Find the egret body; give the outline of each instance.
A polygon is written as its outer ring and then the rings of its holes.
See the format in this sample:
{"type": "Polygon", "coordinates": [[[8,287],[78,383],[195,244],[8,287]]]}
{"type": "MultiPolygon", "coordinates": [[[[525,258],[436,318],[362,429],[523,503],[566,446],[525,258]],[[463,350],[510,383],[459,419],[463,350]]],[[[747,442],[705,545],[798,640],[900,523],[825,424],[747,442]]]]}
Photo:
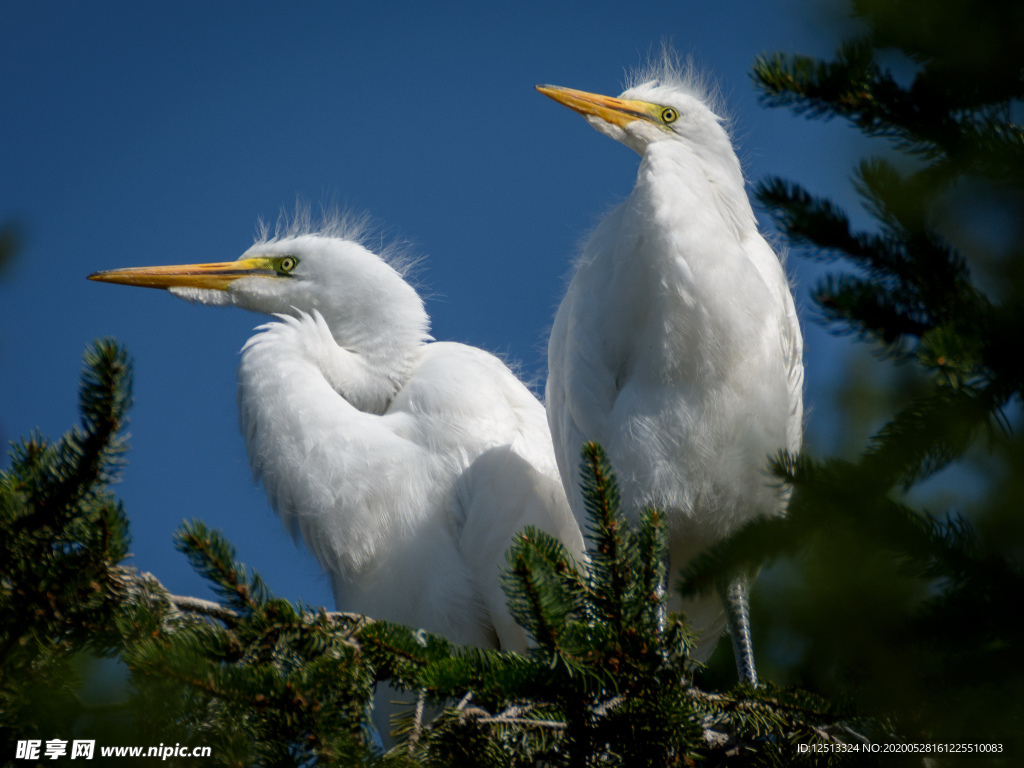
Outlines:
{"type": "Polygon", "coordinates": [[[259,241],[235,262],[114,270],[90,275],[93,280],[160,288],[196,303],[233,306],[276,316],[243,346],[236,402],[252,470],[265,487],[272,506],[328,572],[338,608],[425,629],[463,644],[525,651],[526,635],[510,616],[500,584],[500,568],[514,532],[532,524],[560,538],[574,554],[583,552],[583,541],[562,489],[543,406],[498,358],[479,349],[457,343],[431,342],[423,301],[397,268],[362,244],[357,227],[341,223],[314,231],[298,226],[282,236],[259,241]]]}
{"type": "MultiPolygon", "coordinates": [[[[584,520],[577,466],[582,443],[594,440],[603,446],[619,479],[624,509],[635,516],[648,504],[668,513],[670,573],[756,515],[782,515],[787,495],[767,474],[767,457],[780,449],[798,450],[801,442],[802,398],[802,338],[790,289],[780,260],[760,234],[744,186],[742,170],[726,130],[694,75],[667,62],[616,98],[551,86],[538,86],[539,91],[583,115],[595,129],[635,150],[642,158],[632,194],[602,220],[583,248],[568,290],[557,312],[549,343],[548,414],[560,471],[577,519],[584,520]]],[[[741,680],[756,682],[746,614],[745,578],[739,576],[723,585],[741,680]]],[[[697,657],[709,656],[726,623],[718,596],[668,604],[683,609],[702,635],[697,657]]]]}

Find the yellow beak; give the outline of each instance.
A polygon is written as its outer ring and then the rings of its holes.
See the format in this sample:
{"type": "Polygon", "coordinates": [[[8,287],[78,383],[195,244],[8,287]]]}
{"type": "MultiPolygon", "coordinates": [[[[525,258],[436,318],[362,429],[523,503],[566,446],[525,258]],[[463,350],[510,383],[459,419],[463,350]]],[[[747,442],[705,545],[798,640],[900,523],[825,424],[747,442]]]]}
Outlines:
{"type": "Polygon", "coordinates": [[[278,275],[270,258],[258,257],[229,262],[185,265],[127,268],[97,272],[89,275],[88,279],[104,282],[164,289],[177,286],[222,290],[226,290],[230,283],[242,277],[251,276],[264,276],[273,277],[278,275]]]}
{"type": "Polygon", "coordinates": [[[647,102],[621,99],[550,85],[537,85],[536,89],[545,95],[583,115],[592,115],[621,128],[639,119],[654,121],[658,107],[647,102]]]}

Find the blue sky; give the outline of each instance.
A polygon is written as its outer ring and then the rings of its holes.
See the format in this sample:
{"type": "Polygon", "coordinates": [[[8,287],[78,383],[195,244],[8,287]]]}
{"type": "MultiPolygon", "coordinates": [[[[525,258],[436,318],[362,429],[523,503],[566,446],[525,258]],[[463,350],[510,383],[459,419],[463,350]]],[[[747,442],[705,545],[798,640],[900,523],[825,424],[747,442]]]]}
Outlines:
{"type": "MultiPolygon", "coordinates": [[[[648,2],[628,10],[625,4],[458,3],[17,2],[0,5],[0,219],[20,221],[25,241],[16,263],[0,277],[0,432],[7,441],[37,428],[54,438],[75,422],[80,353],[92,338],[111,335],[126,345],[136,362],[129,462],[118,490],[132,523],[134,562],[178,593],[206,595],[206,588],[171,545],[172,533],[184,518],[198,517],[222,531],[282,596],[331,606],[330,590],[314,561],[291,542],[249,474],[234,406],[238,350],[262,318],[240,311],[191,306],[162,292],[89,283],[86,274],[106,268],[234,259],[251,244],[258,218],[272,222],[300,197],[314,206],[326,201],[369,213],[389,237],[409,241],[424,260],[419,272],[436,338],[474,344],[519,362],[526,378],[543,385],[546,338],[577,244],[601,214],[629,193],[639,158],[590,129],[581,118],[532,90],[540,81],[617,95],[626,74],[666,40],[714,74],[725,94],[748,179],[782,174],[854,208],[848,172],[865,145],[846,125],[814,123],[760,106],[748,75],[756,54],[776,50],[829,56],[837,33],[804,2],[648,2]]],[[[830,401],[848,347],[812,324],[806,295],[817,269],[795,256],[789,260],[805,327],[810,438],[828,446],[830,401]]]]}

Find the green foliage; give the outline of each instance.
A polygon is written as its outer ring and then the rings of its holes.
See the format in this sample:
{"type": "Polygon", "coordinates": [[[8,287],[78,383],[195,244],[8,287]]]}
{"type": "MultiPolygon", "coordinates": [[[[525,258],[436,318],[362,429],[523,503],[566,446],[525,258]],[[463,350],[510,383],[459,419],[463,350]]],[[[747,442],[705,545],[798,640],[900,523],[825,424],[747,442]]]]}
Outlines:
{"type": "Polygon", "coordinates": [[[590,522],[591,553],[586,563],[575,564],[559,541],[530,527],[518,536],[509,554],[505,585],[515,617],[530,633],[535,642],[526,655],[467,649],[426,667],[418,680],[430,697],[460,702],[428,726],[419,741],[450,765],[503,765],[602,766],[625,765],[789,765],[798,762],[795,743],[820,742],[839,714],[821,700],[798,690],[741,687],[728,694],[708,694],[693,686],[693,664],[687,656],[693,640],[682,616],[665,614],[662,585],[667,544],[665,519],[656,509],[643,510],[637,530],[631,530],[620,511],[617,484],[601,447],[589,443],[583,450],[583,491],[590,522]]]}
{"type": "Polygon", "coordinates": [[[1024,332],[1021,227],[1024,216],[1024,132],[1010,117],[1024,95],[1023,11],[1019,3],[995,2],[979,6],[948,0],[857,1],[853,6],[868,32],[843,44],[832,62],[775,53],[758,59],[753,76],[767,103],[813,117],[844,117],[868,135],[885,139],[896,154],[859,163],[854,184],[878,228],[858,233],[840,206],[788,180],[770,179],[759,184],[756,195],[800,254],[851,269],[822,279],[812,294],[824,324],[872,343],[880,357],[917,370],[916,389],[852,461],[779,455],[773,469],[795,491],[787,519],[755,522],[690,566],[687,589],[707,588],[723,568],[778,558],[785,563],[771,611],[757,617],[800,650],[782,673],[833,698],[848,697],[860,711],[891,719],[896,737],[914,742],[1001,743],[1005,765],[1024,748],[1024,710],[1020,703],[1024,667],[1019,656],[1024,630],[1015,609],[1024,594],[1024,533],[1019,496],[1020,438],[1009,431],[1020,425],[1020,399],[1024,384],[1019,344],[1024,332]],[[938,489],[959,490],[962,505],[935,516],[921,501],[938,489]],[[900,51],[913,78],[897,78],[878,62],[900,51]],[[994,223],[984,239],[976,220],[994,223]]]}
{"type": "MultiPolygon", "coordinates": [[[[122,349],[103,341],[87,352],[81,392],[82,425],[53,445],[34,437],[15,447],[13,467],[0,478],[4,572],[0,597],[0,705],[4,761],[12,761],[16,739],[97,739],[97,746],[162,743],[210,747],[215,765],[457,766],[786,765],[799,761],[794,744],[855,741],[845,714],[806,692],[772,686],[708,694],[693,685],[693,665],[687,655],[692,639],[682,617],[664,613],[665,520],[657,510],[645,510],[636,531],[621,516],[615,479],[600,447],[588,445],[584,452],[584,491],[591,522],[592,555],[576,564],[557,540],[532,528],[521,533],[509,553],[506,586],[513,612],[536,641],[525,655],[454,646],[443,638],[365,617],[314,610],[275,597],[256,573],[248,573],[227,541],[197,520],[185,524],[175,538],[178,548],[221,597],[219,603],[169,595],[154,577],[119,565],[128,547],[124,512],[105,487],[115,476],[124,447],[120,434],[130,398],[130,364],[122,349]],[[375,746],[368,714],[376,684],[415,695],[415,708],[400,717],[397,744],[385,753],[375,746]],[[115,657],[128,678],[100,703],[81,675],[100,654],[115,657]]],[[[850,755],[831,754],[825,764],[847,764],[850,755]]],[[[168,764],[194,761],[170,756],[168,764]]]]}
{"type": "Polygon", "coordinates": [[[247,576],[230,545],[218,534],[196,521],[185,524],[177,536],[177,544],[197,570],[213,582],[225,605],[207,609],[217,620],[188,616],[168,609],[167,603],[138,611],[130,622],[149,628],[148,636],[128,645],[124,654],[136,691],[132,708],[146,713],[155,738],[167,742],[169,728],[179,742],[210,746],[219,765],[268,765],[316,763],[328,765],[355,765],[370,756],[366,741],[366,706],[374,678],[345,622],[334,622],[322,611],[314,612],[273,597],[257,575],[247,576]]]}
{"type": "MultiPolygon", "coordinates": [[[[666,546],[665,522],[661,514],[649,509],[642,516],[637,533],[630,530],[619,510],[617,487],[600,447],[587,445],[584,460],[584,492],[592,527],[593,555],[587,567],[579,570],[559,541],[531,527],[518,536],[508,558],[506,585],[514,615],[537,642],[525,659],[510,654],[476,653],[462,656],[427,673],[428,690],[453,698],[473,691],[474,708],[501,714],[487,718],[502,724],[502,740],[528,747],[522,755],[510,743],[508,751],[518,765],[540,758],[552,765],[680,764],[702,737],[699,711],[688,695],[687,652],[692,641],[680,617],[662,618],[661,584],[666,546]],[[539,741],[529,728],[542,732],[539,741]]],[[[461,713],[454,713],[452,719],[466,725],[461,713]]]]}
{"type": "Polygon", "coordinates": [[[20,234],[19,229],[15,223],[8,221],[0,226],[0,271],[9,263],[17,249],[20,239],[20,234]]]}
{"type": "Polygon", "coordinates": [[[11,468],[0,475],[0,719],[4,726],[0,747],[5,754],[14,755],[10,738],[53,738],[89,708],[77,698],[79,657],[84,651],[104,655],[112,653],[120,641],[112,628],[114,615],[125,596],[116,566],[127,554],[129,526],[122,506],[105,487],[115,477],[125,445],[119,434],[125,425],[131,397],[131,372],[127,355],[111,341],[101,341],[87,350],[79,403],[83,421],[54,444],[36,435],[13,446],[11,468]]]}

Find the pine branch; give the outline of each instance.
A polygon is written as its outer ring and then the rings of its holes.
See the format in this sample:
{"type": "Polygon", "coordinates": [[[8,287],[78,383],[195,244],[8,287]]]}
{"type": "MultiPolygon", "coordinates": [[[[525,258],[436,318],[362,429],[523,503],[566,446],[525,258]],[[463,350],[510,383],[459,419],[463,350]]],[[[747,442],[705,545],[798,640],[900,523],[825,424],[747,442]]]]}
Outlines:
{"type": "Polygon", "coordinates": [[[96,488],[113,480],[126,446],[120,434],[127,422],[127,412],[131,403],[132,373],[127,353],[109,339],[94,343],[85,353],[79,396],[82,426],[71,430],[53,447],[36,438],[14,447],[12,473],[19,490],[31,500],[31,505],[13,524],[14,533],[64,525],[76,506],[91,495],[96,488]]]}
{"type": "MultiPolygon", "coordinates": [[[[867,277],[829,275],[812,293],[826,321],[846,325],[846,329],[878,340],[894,354],[903,354],[899,346],[907,338],[916,340],[942,324],[963,325],[965,319],[986,311],[987,305],[970,284],[967,268],[959,253],[934,234],[917,228],[923,225],[920,210],[907,211],[908,185],[920,186],[924,179],[903,183],[887,163],[875,161],[860,165],[860,191],[874,211],[886,222],[888,233],[881,235],[852,232],[846,215],[831,201],[813,196],[802,187],[773,177],[757,185],[755,194],[793,244],[812,249],[810,257],[832,261],[842,257],[866,273],[867,277]]],[[[983,329],[963,328],[979,335],[983,329]]]]}
{"type": "Polygon", "coordinates": [[[666,561],[665,554],[668,550],[668,526],[665,514],[659,509],[647,507],[641,513],[638,529],[637,559],[639,566],[638,590],[645,598],[645,610],[639,618],[647,623],[660,621],[666,598],[666,561]]]}
{"type": "Polygon", "coordinates": [[[218,533],[195,523],[185,525],[180,537],[193,563],[214,581],[227,606],[193,598],[168,595],[155,578],[124,569],[120,575],[129,590],[141,597],[132,625],[143,625],[123,654],[147,707],[167,710],[161,722],[200,730],[208,744],[232,739],[239,728],[262,757],[244,757],[246,762],[273,763],[280,759],[274,755],[316,755],[327,764],[347,754],[353,763],[362,763],[369,750],[363,731],[374,675],[364,652],[365,642],[356,632],[386,632],[388,627],[348,614],[333,614],[296,607],[271,595],[256,573],[246,578],[245,569],[234,560],[234,551],[218,533]]]}
{"type": "Polygon", "coordinates": [[[848,217],[835,203],[825,198],[815,196],[799,185],[777,177],[769,177],[755,184],[754,195],[758,201],[773,217],[777,225],[794,245],[818,249],[808,253],[810,257],[825,261],[831,261],[846,257],[864,267],[870,266],[875,250],[875,242],[853,234],[848,217]]]}
{"type": "Polygon", "coordinates": [[[963,454],[977,433],[989,425],[994,408],[985,390],[977,391],[967,387],[941,387],[917,399],[893,418],[872,438],[863,458],[863,473],[875,476],[881,486],[892,487],[897,485],[906,490],[945,467],[963,454]]]}
{"type": "MultiPolygon", "coordinates": [[[[117,565],[122,512],[96,478],[93,490],[79,498],[63,535],[71,547],[88,540],[89,563],[104,575],[94,597],[70,602],[90,607],[77,636],[68,630],[66,615],[45,611],[48,631],[62,644],[57,659],[66,660],[81,648],[81,638],[120,657],[131,672],[131,698],[109,709],[157,741],[210,744],[225,763],[261,765],[294,764],[451,763],[455,756],[473,755],[473,765],[581,765],[605,762],[679,764],[706,749],[698,711],[686,696],[693,682],[687,666],[692,637],[677,617],[662,617],[666,521],[661,511],[645,509],[634,532],[622,516],[614,476],[598,446],[589,446],[585,473],[595,547],[587,562],[576,564],[556,539],[530,528],[517,538],[506,585],[526,624],[543,629],[528,655],[454,647],[445,639],[365,617],[310,609],[274,598],[257,573],[248,573],[225,538],[198,522],[187,523],[177,535],[178,547],[219,593],[220,601],[168,594],[156,577],[117,565]],[[381,759],[372,756],[366,712],[375,682],[418,692],[406,742],[381,759]],[[434,717],[427,704],[459,701],[434,717]]],[[[57,448],[40,440],[27,442],[17,470],[22,481],[16,490],[8,473],[0,481],[5,522],[19,519],[23,495],[61,459],[57,448]]],[[[734,748],[752,733],[782,734],[789,722],[769,704],[719,713],[716,728],[734,748]]],[[[49,583],[45,567],[38,592],[54,607],[67,597],[66,584],[49,583]]],[[[63,675],[66,697],[80,713],[84,710],[67,667],[52,663],[48,669],[63,675]]],[[[117,392],[82,400],[85,410],[117,409],[117,392]]],[[[53,530],[25,531],[32,545],[54,553],[53,530]]],[[[0,604],[16,617],[29,603],[15,601],[0,604]]],[[[83,385],[102,393],[105,380],[94,378],[83,385]]],[[[99,419],[82,419],[86,429],[102,430],[99,419]]],[[[4,659],[5,665],[19,664],[20,656],[4,659]]]]}
{"type": "Polygon", "coordinates": [[[1021,30],[1024,26],[1024,10],[1014,2],[991,2],[980,6],[948,0],[921,2],[917,0],[855,0],[852,10],[869,28],[875,47],[897,49],[922,65],[915,89],[926,97],[939,90],[954,110],[977,110],[989,105],[1024,95],[1024,88],[1018,75],[1024,62],[1021,30]]]}
{"type": "MultiPolygon", "coordinates": [[[[439,748],[457,737],[463,743],[500,745],[509,764],[530,765],[540,761],[551,765],[618,764],[683,764],[697,753],[709,759],[708,765],[731,760],[735,750],[765,750],[766,738],[817,740],[825,728],[841,730],[842,721],[835,710],[804,693],[769,689],[743,689],[738,696],[717,698],[694,689],[687,653],[693,637],[676,616],[661,617],[661,577],[666,549],[664,514],[645,509],[634,532],[621,515],[614,476],[599,446],[585,448],[581,475],[591,522],[591,557],[581,566],[588,588],[579,592],[575,608],[554,614],[545,607],[564,586],[555,569],[532,567],[529,581],[512,573],[506,584],[512,603],[551,622],[545,641],[532,648],[526,657],[478,649],[425,665],[418,679],[431,698],[460,702],[423,728],[419,743],[439,748]]],[[[516,540],[509,562],[518,563],[535,543],[529,535],[516,540]]],[[[540,563],[559,562],[553,549],[540,563]]],[[[537,616],[526,616],[526,626],[541,623],[537,616]]]]}
{"type": "Polygon", "coordinates": [[[632,575],[635,571],[635,559],[631,557],[633,546],[632,536],[624,520],[618,513],[620,501],[616,477],[603,450],[597,443],[589,442],[582,447],[581,488],[590,523],[590,535],[599,556],[592,560],[591,569],[594,579],[591,587],[593,605],[603,620],[609,621],[620,636],[625,629],[628,618],[621,610],[634,586],[632,575]]]}
{"type": "Polygon", "coordinates": [[[246,614],[258,609],[269,600],[268,590],[256,573],[249,579],[243,566],[236,564],[236,551],[218,532],[210,530],[200,521],[194,520],[186,523],[175,535],[175,547],[185,554],[194,568],[206,578],[214,583],[214,587],[229,603],[236,610],[246,614]]]}
{"type": "Polygon", "coordinates": [[[949,99],[947,91],[928,87],[934,80],[920,79],[908,90],[899,86],[891,75],[878,67],[869,40],[861,39],[846,42],[839,48],[834,62],[823,62],[810,57],[775,54],[758,57],[754,66],[754,80],[762,92],[762,101],[771,107],[786,107],[813,118],[845,117],[869,136],[889,139],[900,152],[931,162],[947,159],[994,178],[1019,178],[1019,170],[1024,167],[1024,134],[1019,127],[996,123],[989,114],[961,113],[949,99]],[[1005,175],[1009,168],[1014,169],[1012,177],[1005,175]]]}

